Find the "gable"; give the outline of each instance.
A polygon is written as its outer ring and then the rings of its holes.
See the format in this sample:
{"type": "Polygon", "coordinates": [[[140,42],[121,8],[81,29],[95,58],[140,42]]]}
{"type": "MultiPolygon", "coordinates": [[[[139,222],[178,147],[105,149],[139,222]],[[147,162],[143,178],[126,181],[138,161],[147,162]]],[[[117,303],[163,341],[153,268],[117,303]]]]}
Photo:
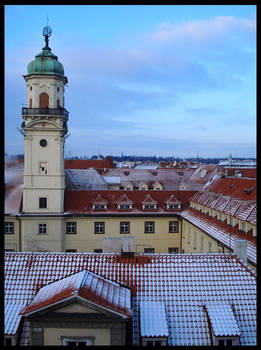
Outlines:
{"type": "Polygon", "coordinates": [[[95,313],[100,313],[100,312],[79,302],[75,301],[77,302],[73,302],[68,305],[64,306],[61,307],[56,310],[57,313],[82,313],[86,314],[95,313]]]}

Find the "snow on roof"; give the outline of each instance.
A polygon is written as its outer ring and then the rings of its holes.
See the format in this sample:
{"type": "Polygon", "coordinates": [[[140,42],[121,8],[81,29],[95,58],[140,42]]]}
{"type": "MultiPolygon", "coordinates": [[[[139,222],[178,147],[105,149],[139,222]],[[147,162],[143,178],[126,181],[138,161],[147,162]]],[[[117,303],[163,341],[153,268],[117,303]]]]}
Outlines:
{"type": "Polygon", "coordinates": [[[236,336],[240,336],[241,332],[240,331],[231,305],[227,303],[207,303],[206,308],[210,321],[214,336],[227,337],[236,336]]]}
{"type": "Polygon", "coordinates": [[[6,185],[5,188],[5,214],[18,214],[20,209],[22,198],[23,189],[23,185],[21,184],[18,184],[14,185],[6,185]]]}
{"type": "MultiPolygon", "coordinates": [[[[192,209],[186,209],[179,214],[191,223],[205,232],[216,240],[225,245],[227,248],[232,249],[234,248],[235,241],[243,238],[239,234],[235,234],[235,229],[233,228],[227,227],[223,224],[218,222],[205,214],[201,214],[196,212],[192,209]]],[[[248,251],[247,258],[251,264],[256,265],[256,243],[248,240],[248,251]]]]}
{"type": "Polygon", "coordinates": [[[103,278],[87,270],[83,270],[70,276],[49,284],[41,288],[31,302],[21,313],[24,314],[29,314],[40,309],[45,308],[69,298],[78,296],[96,304],[104,307],[123,316],[130,317],[132,316],[131,305],[131,293],[129,289],[123,287],[118,284],[103,278]]]}
{"type": "Polygon", "coordinates": [[[74,189],[96,189],[94,190],[101,189],[107,189],[108,187],[107,183],[105,181],[98,171],[93,168],[88,168],[90,169],[66,169],[65,172],[66,177],[69,183],[72,187],[74,189]]]}
{"type": "Polygon", "coordinates": [[[165,303],[158,301],[154,301],[140,300],[140,331],[142,337],[168,337],[169,335],[167,319],[165,307],[165,303]]]}
{"type": "MultiPolygon", "coordinates": [[[[169,332],[168,345],[198,346],[211,345],[210,336],[208,331],[207,318],[202,306],[211,303],[232,303],[235,311],[235,318],[241,333],[240,339],[241,345],[256,345],[256,275],[234,255],[226,254],[155,254],[136,256],[127,259],[115,254],[73,253],[46,253],[6,252],[5,257],[5,302],[30,303],[40,288],[50,283],[82,271],[87,270],[103,278],[130,288],[133,294],[133,344],[138,346],[140,333],[139,316],[139,309],[140,301],[157,301],[165,304],[169,332]]],[[[7,327],[5,331],[8,335],[11,329],[7,327]]],[[[13,322],[17,322],[14,315],[12,315],[13,322]]]]}
{"type": "Polygon", "coordinates": [[[120,177],[118,176],[103,176],[103,180],[104,179],[106,183],[111,184],[120,184],[120,177]]]}

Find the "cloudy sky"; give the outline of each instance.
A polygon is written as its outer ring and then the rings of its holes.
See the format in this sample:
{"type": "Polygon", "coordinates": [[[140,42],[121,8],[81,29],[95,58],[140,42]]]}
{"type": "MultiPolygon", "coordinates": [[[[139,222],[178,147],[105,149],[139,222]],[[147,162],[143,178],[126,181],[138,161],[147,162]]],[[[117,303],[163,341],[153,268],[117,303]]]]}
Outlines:
{"type": "Polygon", "coordinates": [[[68,82],[65,95],[65,107],[70,112],[68,125],[70,136],[66,139],[65,154],[91,156],[99,153],[103,155],[147,155],[189,157],[227,157],[231,151],[233,157],[256,157],[256,7],[252,5],[169,5],[165,6],[153,5],[77,5],[7,5],[5,9],[5,152],[9,154],[23,153],[23,137],[17,129],[22,124],[21,109],[26,102],[26,87],[23,77],[27,72],[27,65],[45,44],[42,29],[47,23],[53,30],[49,45],[64,67],[68,82]]]}

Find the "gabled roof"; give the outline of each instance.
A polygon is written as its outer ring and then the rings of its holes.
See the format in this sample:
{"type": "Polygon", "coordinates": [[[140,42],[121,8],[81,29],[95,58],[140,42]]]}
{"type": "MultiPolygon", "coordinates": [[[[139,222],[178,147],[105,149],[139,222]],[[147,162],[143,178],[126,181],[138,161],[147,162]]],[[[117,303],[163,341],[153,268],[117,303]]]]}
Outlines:
{"type": "Polygon", "coordinates": [[[117,201],[116,203],[119,205],[120,204],[133,204],[133,201],[125,194],[123,194],[117,201]]]}
{"type": "Polygon", "coordinates": [[[103,196],[99,193],[96,198],[91,201],[92,204],[108,204],[108,200],[102,197],[103,196]]]}
{"type": "Polygon", "coordinates": [[[169,204],[167,205],[172,204],[181,204],[181,202],[175,198],[176,197],[172,194],[166,201],[166,204],[169,204]]]}
{"type": "Polygon", "coordinates": [[[157,201],[154,199],[153,199],[148,193],[142,201],[142,204],[157,204],[157,201]]]}
{"type": "Polygon", "coordinates": [[[25,315],[29,315],[36,311],[42,310],[54,305],[56,305],[63,301],[71,299],[82,299],[99,307],[103,307],[108,310],[125,318],[132,316],[131,303],[131,293],[129,289],[121,286],[118,284],[95,274],[87,270],[83,270],[70,276],[49,284],[41,288],[31,302],[22,310],[21,314],[25,315]]]}

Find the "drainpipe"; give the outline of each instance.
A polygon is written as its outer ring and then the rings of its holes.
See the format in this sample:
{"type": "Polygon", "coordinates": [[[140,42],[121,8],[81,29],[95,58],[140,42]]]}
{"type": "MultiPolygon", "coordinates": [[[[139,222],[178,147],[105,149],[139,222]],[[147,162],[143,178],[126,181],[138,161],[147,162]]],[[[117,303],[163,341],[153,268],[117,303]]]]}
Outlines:
{"type": "Polygon", "coordinates": [[[21,230],[21,218],[17,216],[16,217],[18,221],[18,232],[19,242],[18,251],[22,251],[22,245],[21,230]]]}

